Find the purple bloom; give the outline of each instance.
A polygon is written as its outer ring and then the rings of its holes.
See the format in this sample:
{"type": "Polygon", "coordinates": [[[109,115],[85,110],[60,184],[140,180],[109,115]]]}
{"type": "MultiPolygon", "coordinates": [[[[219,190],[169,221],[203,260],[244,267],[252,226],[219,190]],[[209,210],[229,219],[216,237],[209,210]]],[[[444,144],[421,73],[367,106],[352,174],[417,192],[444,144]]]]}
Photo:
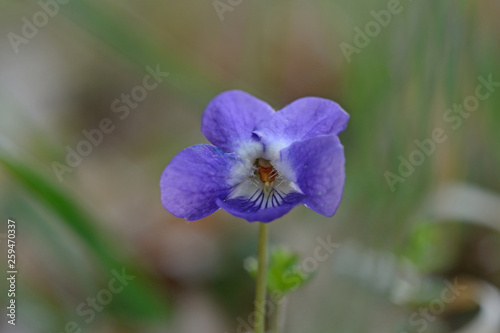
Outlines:
{"type": "Polygon", "coordinates": [[[301,98],[277,112],[264,102],[242,91],[229,91],[220,94],[211,101],[202,118],[202,132],[213,145],[200,144],[185,149],[175,156],[163,172],[160,182],[161,198],[164,207],[174,215],[189,220],[196,220],[207,216],[222,208],[233,215],[251,221],[269,222],[282,216],[301,203],[320,214],[333,216],[341,200],[345,176],[345,161],[343,148],[337,135],[346,128],[349,116],[339,105],[329,100],[313,97],[301,98]]]}

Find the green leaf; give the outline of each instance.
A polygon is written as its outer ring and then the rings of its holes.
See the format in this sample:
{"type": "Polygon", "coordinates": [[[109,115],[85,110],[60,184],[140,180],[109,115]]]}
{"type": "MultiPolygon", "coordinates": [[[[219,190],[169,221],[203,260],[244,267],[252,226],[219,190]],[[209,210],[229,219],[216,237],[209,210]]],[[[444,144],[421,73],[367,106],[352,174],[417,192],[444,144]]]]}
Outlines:
{"type": "MultiPolygon", "coordinates": [[[[301,270],[299,264],[299,256],[284,248],[280,247],[272,250],[270,254],[267,281],[267,288],[269,292],[275,295],[278,294],[282,296],[298,289],[312,278],[313,274],[308,274],[301,270]]],[[[245,260],[245,269],[249,272],[252,277],[256,278],[258,262],[256,258],[250,257],[245,260]]]]}

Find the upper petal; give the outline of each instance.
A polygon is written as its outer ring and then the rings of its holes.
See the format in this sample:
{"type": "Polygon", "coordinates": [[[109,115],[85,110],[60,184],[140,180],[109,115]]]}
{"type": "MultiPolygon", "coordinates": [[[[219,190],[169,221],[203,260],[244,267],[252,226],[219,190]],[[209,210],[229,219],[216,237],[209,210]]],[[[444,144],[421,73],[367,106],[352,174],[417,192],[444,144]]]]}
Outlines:
{"type": "Polygon", "coordinates": [[[185,149],[175,156],[165,169],[160,179],[161,199],[165,208],[174,215],[189,220],[195,220],[200,219],[213,213],[219,208],[216,202],[217,198],[225,198],[231,189],[229,176],[231,167],[237,162],[237,157],[231,153],[226,153],[219,148],[211,145],[196,145],[185,149]]]}
{"type": "Polygon", "coordinates": [[[295,141],[304,140],[321,135],[337,135],[345,129],[349,119],[349,115],[336,103],[327,99],[315,97],[306,97],[297,100],[279,111],[273,114],[271,118],[265,120],[257,126],[255,133],[260,137],[265,146],[270,148],[275,153],[295,141]]]}
{"type": "Polygon", "coordinates": [[[334,135],[328,136],[320,136],[301,141],[296,142],[281,151],[281,159],[286,163],[294,170],[296,177],[296,182],[301,191],[305,194],[304,204],[316,212],[330,217],[334,215],[341,200],[344,186],[345,176],[345,160],[343,147],[340,143],[338,137],[334,135]]]}
{"type": "Polygon", "coordinates": [[[252,136],[257,124],[273,115],[274,111],[268,104],[243,91],[234,90],[221,93],[210,102],[205,111],[202,118],[202,126],[201,131],[210,142],[228,152],[235,152],[239,147],[241,143],[252,140],[252,136]]]}

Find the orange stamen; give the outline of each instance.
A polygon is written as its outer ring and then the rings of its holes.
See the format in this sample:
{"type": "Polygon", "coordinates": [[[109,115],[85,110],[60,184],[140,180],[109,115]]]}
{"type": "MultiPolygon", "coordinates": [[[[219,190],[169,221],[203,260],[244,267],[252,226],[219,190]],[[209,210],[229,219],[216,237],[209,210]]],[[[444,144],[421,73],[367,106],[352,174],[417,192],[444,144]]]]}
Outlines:
{"type": "Polygon", "coordinates": [[[270,190],[269,189],[270,184],[274,181],[277,175],[276,171],[269,161],[264,159],[258,158],[257,163],[259,177],[262,183],[264,183],[266,190],[270,190]]]}

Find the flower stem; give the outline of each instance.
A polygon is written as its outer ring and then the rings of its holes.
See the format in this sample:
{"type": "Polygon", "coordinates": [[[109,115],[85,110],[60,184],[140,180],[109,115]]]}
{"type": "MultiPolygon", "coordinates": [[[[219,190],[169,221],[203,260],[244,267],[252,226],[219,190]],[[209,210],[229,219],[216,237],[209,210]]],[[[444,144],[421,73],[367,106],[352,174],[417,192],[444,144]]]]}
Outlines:
{"type": "Polygon", "coordinates": [[[270,324],[272,333],[279,333],[281,332],[280,327],[280,322],[281,308],[280,304],[282,300],[278,298],[275,302],[275,307],[270,320],[271,320],[270,324]]]}
{"type": "Polygon", "coordinates": [[[265,305],[267,282],[267,260],[268,226],[266,223],[259,223],[258,259],[258,268],[257,272],[256,285],[254,327],[255,333],[264,333],[265,329],[265,305]]]}

